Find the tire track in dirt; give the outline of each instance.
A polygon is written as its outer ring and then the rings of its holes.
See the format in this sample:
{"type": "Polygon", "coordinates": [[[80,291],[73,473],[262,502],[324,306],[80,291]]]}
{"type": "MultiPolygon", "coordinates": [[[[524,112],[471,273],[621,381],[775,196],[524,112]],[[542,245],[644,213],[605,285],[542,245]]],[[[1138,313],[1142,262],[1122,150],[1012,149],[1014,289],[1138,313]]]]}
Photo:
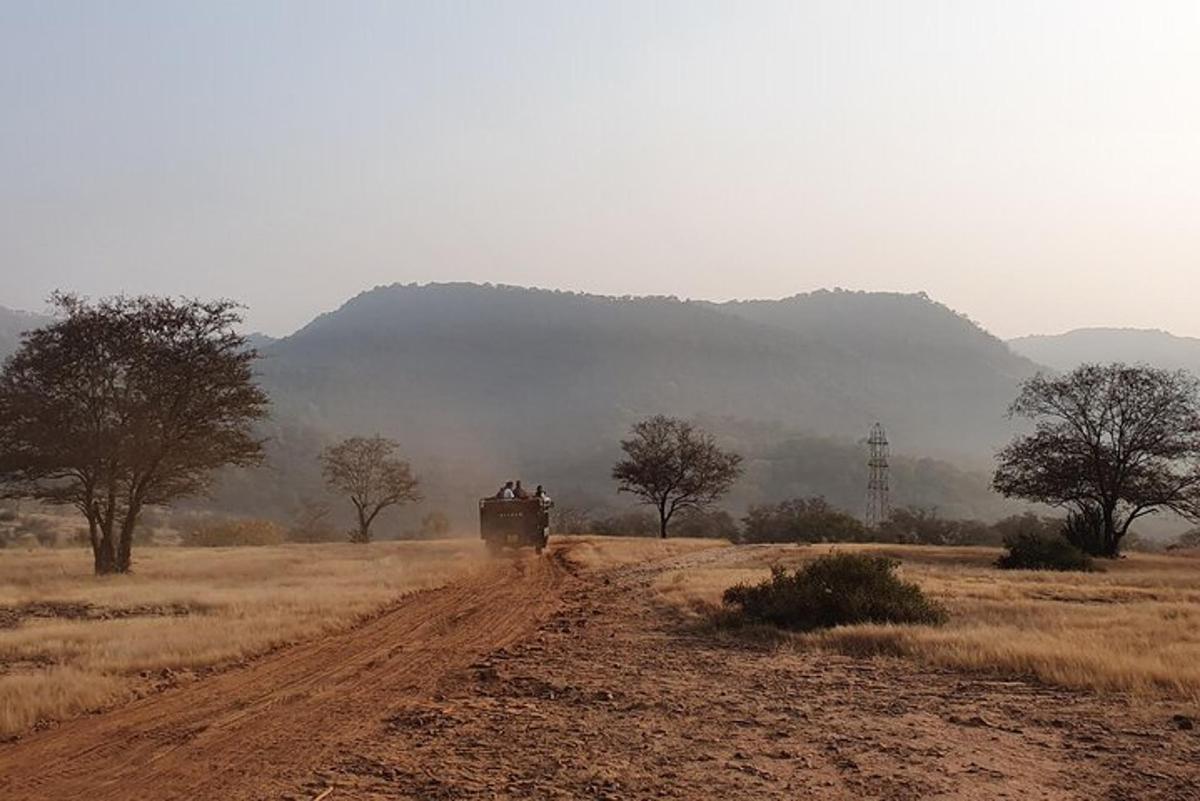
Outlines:
{"type": "Polygon", "coordinates": [[[94,716],[79,719],[0,747],[0,791],[6,799],[194,799],[198,798],[253,799],[276,797],[312,775],[313,767],[333,763],[384,727],[389,711],[429,694],[446,675],[461,671],[481,656],[524,638],[555,611],[571,574],[560,552],[545,558],[524,557],[499,563],[441,589],[418,593],[361,626],[276,652],[243,667],[94,716]]]}

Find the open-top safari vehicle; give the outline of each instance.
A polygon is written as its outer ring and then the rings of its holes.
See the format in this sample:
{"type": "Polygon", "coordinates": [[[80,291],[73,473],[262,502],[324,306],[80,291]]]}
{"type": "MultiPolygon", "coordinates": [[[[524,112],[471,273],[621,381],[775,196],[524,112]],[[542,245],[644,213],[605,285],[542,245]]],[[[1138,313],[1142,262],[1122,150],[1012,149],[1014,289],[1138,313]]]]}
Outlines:
{"type": "Polygon", "coordinates": [[[539,555],[547,544],[549,532],[549,511],[552,505],[549,499],[536,497],[519,499],[485,498],[479,501],[481,536],[491,553],[497,553],[506,548],[533,547],[539,555]]]}

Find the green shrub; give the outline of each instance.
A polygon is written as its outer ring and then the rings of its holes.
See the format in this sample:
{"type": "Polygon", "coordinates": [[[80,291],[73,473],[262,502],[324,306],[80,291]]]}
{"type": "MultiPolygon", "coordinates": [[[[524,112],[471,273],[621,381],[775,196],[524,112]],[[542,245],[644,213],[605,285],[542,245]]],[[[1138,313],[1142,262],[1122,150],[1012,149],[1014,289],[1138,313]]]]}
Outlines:
{"type": "Polygon", "coordinates": [[[723,602],[745,620],[768,623],[787,629],[802,631],[860,623],[891,623],[936,624],[943,623],[947,615],[941,606],[927,598],[917,585],[902,581],[895,573],[898,561],[874,556],[844,553],[820,557],[791,572],[779,567],[773,568],[771,578],[757,585],[737,585],[725,591],[723,602]]]}
{"type": "Polygon", "coordinates": [[[1004,545],[1008,552],[1000,556],[996,564],[1003,569],[1052,570],[1092,572],[1095,568],[1091,558],[1061,535],[1051,535],[1030,531],[1022,531],[1005,536],[1004,545]]]}
{"type": "Polygon", "coordinates": [[[242,519],[238,520],[221,520],[196,524],[183,533],[182,545],[196,547],[264,546],[281,544],[285,538],[285,532],[282,526],[269,520],[257,519],[242,519]]]}

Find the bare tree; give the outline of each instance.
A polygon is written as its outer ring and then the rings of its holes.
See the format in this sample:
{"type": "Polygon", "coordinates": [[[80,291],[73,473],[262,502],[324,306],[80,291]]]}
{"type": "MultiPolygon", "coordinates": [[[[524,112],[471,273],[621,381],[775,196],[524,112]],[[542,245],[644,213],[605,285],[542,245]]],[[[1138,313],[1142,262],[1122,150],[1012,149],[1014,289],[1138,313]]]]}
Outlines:
{"type": "Polygon", "coordinates": [[[90,303],[73,295],[58,293],[51,298],[61,315],[55,322],[25,335],[20,349],[7,361],[0,376],[0,482],[8,496],[25,496],[77,507],[86,519],[96,574],[129,571],[135,531],[142,509],[206,491],[215,470],[225,465],[249,466],[262,460],[262,442],[251,434],[252,424],[266,415],[268,397],[253,381],[252,364],[257,354],[233,328],[240,320],[233,302],[117,297],[90,303]]]}
{"type": "Polygon", "coordinates": [[[1141,366],[1113,365],[1085,365],[1062,377],[1037,376],[1026,382],[1010,413],[1036,421],[1034,433],[1019,437],[999,453],[993,485],[1000,493],[1073,510],[1066,532],[1071,541],[1094,555],[1113,557],[1119,553],[1120,542],[1138,518],[1166,509],[1194,520],[1200,519],[1200,383],[1193,375],[1141,366]]]}
{"type": "Polygon", "coordinates": [[[660,537],[666,538],[669,523],[675,513],[685,509],[704,509],[726,492],[742,473],[740,455],[720,449],[709,434],[683,420],[657,415],[633,425],[632,438],[620,441],[626,457],[613,466],[612,476],[619,484],[618,492],[630,492],[658,511],[660,537]]]}
{"type": "Polygon", "coordinates": [[[371,541],[370,527],[380,512],[389,507],[419,500],[421,496],[417,491],[418,482],[408,463],[392,455],[399,447],[398,443],[380,436],[369,437],[352,437],[328,448],[321,455],[324,476],[330,488],[348,495],[356,510],[358,529],[351,534],[351,541],[366,543],[371,541]]]}

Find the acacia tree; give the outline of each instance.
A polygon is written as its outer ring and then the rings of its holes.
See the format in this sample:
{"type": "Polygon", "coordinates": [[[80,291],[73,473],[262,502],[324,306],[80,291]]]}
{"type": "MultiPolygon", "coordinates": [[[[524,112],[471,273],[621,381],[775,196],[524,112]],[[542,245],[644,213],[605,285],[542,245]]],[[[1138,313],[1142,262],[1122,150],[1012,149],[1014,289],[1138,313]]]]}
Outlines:
{"type": "Polygon", "coordinates": [[[251,434],[253,422],[266,416],[268,397],[253,381],[252,364],[257,354],[233,328],[241,319],[231,301],[175,300],[150,296],[109,298],[92,303],[71,294],[57,293],[50,299],[59,312],[57,321],[24,335],[21,346],[0,371],[0,481],[7,496],[35,498],[49,503],[75,506],[86,518],[96,574],[129,572],[136,524],[144,508],[204,492],[218,467],[254,465],[262,460],[262,442],[251,434]]]}
{"type": "Polygon", "coordinates": [[[666,538],[669,523],[676,512],[686,509],[704,509],[726,493],[742,472],[740,455],[720,449],[710,435],[686,421],[657,414],[634,425],[631,438],[620,442],[626,456],[613,467],[612,476],[619,484],[618,491],[635,494],[644,504],[654,506],[659,515],[660,537],[666,538]]]}
{"type": "Polygon", "coordinates": [[[1072,513],[1065,533],[1071,541],[1094,555],[1116,557],[1122,540],[1136,519],[1166,509],[1194,520],[1200,519],[1200,383],[1193,375],[1147,367],[1116,364],[1083,366],[1064,376],[1037,375],[1025,383],[1009,414],[1034,420],[1034,432],[1017,438],[998,454],[993,486],[1007,497],[1018,497],[1068,509],[1072,513]]]}
{"type": "Polygon", "coordinates": [[[320,457],[326,482],[334,490],[348,495],[356,510],[358,528],[350,534],[353,542],[366,543],[371,541],[370,527],[380,512],[389,507],[419,500],[421,496],[417,491],[418,480],[413,474],[409,463],[391,455],[400,448],[397,442],[377,435],[369,438],[353,437],[325,449],[320,457]]]}

